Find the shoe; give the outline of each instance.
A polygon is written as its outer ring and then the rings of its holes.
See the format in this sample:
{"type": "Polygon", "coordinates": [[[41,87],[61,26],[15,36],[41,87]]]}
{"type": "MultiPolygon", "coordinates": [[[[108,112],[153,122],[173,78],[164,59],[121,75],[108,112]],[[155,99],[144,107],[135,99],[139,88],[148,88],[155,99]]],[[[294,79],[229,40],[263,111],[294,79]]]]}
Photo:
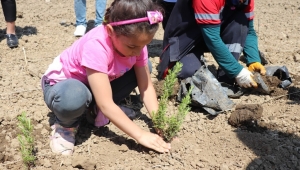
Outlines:
{"type": "Polygon", "coordinates": [[[77,131],[77,127],[73,128],[67,128],[63,127],[57,123],[56,123],[52,126],[51,127],[53,130],[51,134],[50,148],[52,149],[52,152],[64,155],[72,155],[72,154],[74,150],[75,139],[75,135],[77,131]]]}
{"type": "MultiPolygon", "coordinates": [[[[95,105],[92,111],[88,111],[87,115],[87,119],[89,123],[94,123],[94,125],[98,128],[106,125],[110,123],[109,119],[98,109],[97,109],[96,105],[95,105]]],[[[132,120],[136,117],[137,113],[132,109],[125,106],[120,106],[119,104],[120,109],[132,120]]]]}
{"type": "Polygon", "coordinates": [[[134,110],[134,109],[124,106],[120,106],[119,104],[119,106],[121,109],[128,117],[129,118],[132,120],[136,117],[137,114],[134,110]]]}
{"type": "Polygon", "coordinates": [[[85,34],[86,30],[86,26],[82,25],[78,25],[77,27],[76,25],[76,28],[74,32],[74,36],[78,37],[79,36],[83,36],[85,34]]]}
{"type": "Polygon", "coordinates": [[[102,113],[103,112],[99,110],[95,104],[93,111],[95,115],[96,112],[96,117],[94,123],[94,125],[98,128],[106,125],[110,123],[109,119],[102,113]]]}
{"type": "Polygon", "coordinates": [[[18,45],[18,39],[16,35],[14,34],[6,34],[7,38],[7,45],[11,48],[19,46],[18,45]]]}

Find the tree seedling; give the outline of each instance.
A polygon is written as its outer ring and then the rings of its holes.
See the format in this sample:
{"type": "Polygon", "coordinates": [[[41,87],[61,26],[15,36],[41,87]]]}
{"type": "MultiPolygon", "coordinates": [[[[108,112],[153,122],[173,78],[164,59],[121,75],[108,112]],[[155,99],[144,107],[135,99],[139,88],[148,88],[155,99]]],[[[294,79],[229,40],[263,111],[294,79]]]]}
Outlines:
{"type": "Polygon", "coordinates": [[[18,140],[20,144],[20,149],[22,157],[23,162],[28,170],[30,167],[34,166],[35,157],[33,153],[34,147],[34,138],[32,133],[33,131],[33,127],[29,118],[26,117],[26,113],[24,112],[19,116],[17,117],[19,124],[18,122],[18,126],[21,132],[21,134],[18,134],[18,140]]]}
{"type": "Polygon", "coordinates": [[[182,63],[178,62],[177,62],[173,68],[174,69],[168,71],[168,74],[165,79],[163,86],[163,93],[160,99],[158,111],[156,113],[152,112],[152,118],[154,126],[154,128],[158,129],[164,139],[169,142],[170,141],[177,135],[184,120],[186,115],[189,113],[190,109],[189,105],[191,102],[190,93],[191,95],[192,88],[190,88],[187,95],[183,98],[181,104],[180,102],[179,107],[177,113],[174,113],[169,116],[167,116],[167,109],[168,109],[167,105],[169,98],[172,94],[175,83],[178,81],[177,76],[179,72],[180,72],[182,67],[182,63]]]}

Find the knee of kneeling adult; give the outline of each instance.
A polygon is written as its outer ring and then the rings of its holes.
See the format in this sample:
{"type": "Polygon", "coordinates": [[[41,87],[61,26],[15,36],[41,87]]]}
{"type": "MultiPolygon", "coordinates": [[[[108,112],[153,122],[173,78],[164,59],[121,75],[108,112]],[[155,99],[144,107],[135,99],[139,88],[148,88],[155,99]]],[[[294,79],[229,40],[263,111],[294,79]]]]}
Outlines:
{"type": "Polygon", "coordinates": [[[192,77],[195,73],[197,70],[198,69],[183,69],[179,72],[178,77],[178,78],[183,79],[190,77],[192,77]]]}

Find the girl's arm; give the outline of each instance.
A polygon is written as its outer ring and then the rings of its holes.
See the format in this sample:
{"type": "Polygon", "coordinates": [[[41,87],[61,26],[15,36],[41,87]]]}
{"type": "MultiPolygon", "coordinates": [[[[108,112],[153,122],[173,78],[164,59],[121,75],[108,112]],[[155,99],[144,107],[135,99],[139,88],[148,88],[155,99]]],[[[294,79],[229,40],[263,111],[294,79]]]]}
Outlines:
{"type": "Polygon", "coordinates": [[[112,92],[109,79],[107,75],[103,73],[87,68],[86,70],[90,87],[95,98],[97,105],[106,117],[115,125],[124,132],[133,138],[139,143],[147,147],[155,150],[159,152],[168,152],[170,148],[170,145],[166,144],[158,135],[150,133],[145,131],[140,128],[129,119],[125,114],[114,102],[112,96],[112,92]]]}
{"type": "Polygon", "coordinates": [[[150,74],[149,69],[147,64],[145,67],[134,67],[136,76],[137,78],[138,87],[140,92],[141,98],[144,103],[147,110],[151,117],[152,117],[152,113],[157,111],[158,109],[158,105],[156,93],[152,83],[150,74]]]}

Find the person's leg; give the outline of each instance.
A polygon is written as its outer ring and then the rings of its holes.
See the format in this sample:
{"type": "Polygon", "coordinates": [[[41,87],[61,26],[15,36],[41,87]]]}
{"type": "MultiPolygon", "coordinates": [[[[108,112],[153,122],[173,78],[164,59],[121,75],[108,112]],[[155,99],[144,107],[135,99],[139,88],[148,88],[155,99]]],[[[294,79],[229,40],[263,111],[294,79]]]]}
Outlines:
{"type": "Polygon", "coordinates": [[[44,89],[44,99],[49,109],[55,114],[56,118],[56,122],[64,127],[68,128],[77,127],[79,124],[79,120],[81,116],[87,108],[92,100],[92,95],[89,89],[81,82],[75,79],[67,79],[56,84],[52,86],[46,83],[44,89]]]}
{"type": "Polygon", "coordinates": [[[7,27],[6,31],[7,39],[7,45],[12,48],[13,47],[17,47],[18,45],[18,39],[16,35],[15,29],[16,13],[16,1],[14,0],[1,0],[1,4],[2,6],[5,19],[7,27]]]}
{"type": "Polygon", "coordinates": [[[200,60],[201,56],[203,53],[201,51],[197,50],[199,48],[194,48],[191,52],[179,60],[183,65],[182,68],[177,77],[180,79],[184,79],[190,77],[192,77],[195,73],[200,68],[202,64],[200,60]]]}
{"type": "Polygon", "coordinates": [[[96,0],[95,4],[96,8],[96,16],[95,23],[95,27],[101,25],[103,21],[106,8],[106,6],[107,0],[96,0]]]}
{"type": "Polygon", "coordinates": [[[75,141],[75,137],[81,116],[89,105],[92,100],[92,96],[88,88],[84,84],[77,80],[73,79],[67,79],[56,84],[52,86],[49,85],[49,82],[45,82],[43,89],[44,89],[44,98],[45,102],[49,108],[56,116],[56,121],[52,127],[53,130],[51,134],[50,149],[51,147],[52,152],[57,153],[64,155],[70,155],[73,153],[75,141]]]}
{"type": "Polygon", "coordinates": [[[14,34],[15,35],[16,34],[15,29],[15,21],[11,22],[6,22],[7,26],[6,34],[14,34]]]}
{"type": "Polygon", "coordinates": [[[118,104],[125,98],[130,95],[130,94],[137,86],[137,81],[135,73],[134,68],[133,68],[127,72],[122,76],[117,79],[116,79],[111,82],[111,86],[113,94],[113,99],[116,104],[118,104]]]}
{"type": "Polygon", "coordinates": [[[86,25],[86,0],[74,0],[74,7],[76,19],[76,26],[81,25],[87,26],[86,25]]]}
{"type": "Polygon", "coordinates": [[[87,25],[86,18],[86,0],[74,0],[74,7],[76,19],[76,28],[74,34],[76,36],[83,36],[85,34],[87,25]]]}

